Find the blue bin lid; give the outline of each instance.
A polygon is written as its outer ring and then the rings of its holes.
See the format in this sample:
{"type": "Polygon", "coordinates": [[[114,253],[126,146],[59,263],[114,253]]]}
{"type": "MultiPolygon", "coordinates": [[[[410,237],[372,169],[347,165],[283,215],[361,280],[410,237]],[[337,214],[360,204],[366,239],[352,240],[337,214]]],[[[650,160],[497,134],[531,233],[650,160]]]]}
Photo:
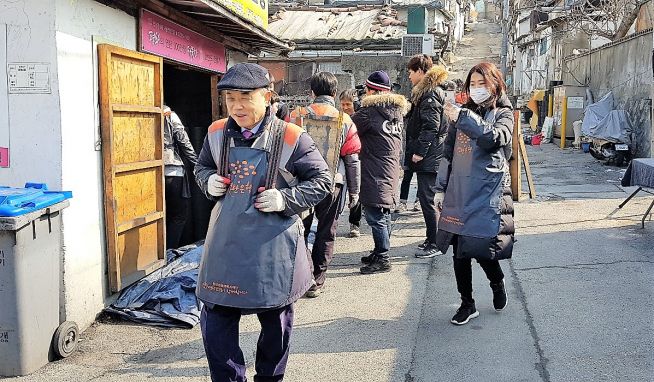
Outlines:
{"type": "Polygon", "coordinates": [[[0,186],[0,217],[13,217],[29,213],[52,205],[60,202],[64,200],[72,198],[72,192],[68,191],[48,191],[47,185],[43,183],[26,183],[25,188],[13,188],[0,186]]]}

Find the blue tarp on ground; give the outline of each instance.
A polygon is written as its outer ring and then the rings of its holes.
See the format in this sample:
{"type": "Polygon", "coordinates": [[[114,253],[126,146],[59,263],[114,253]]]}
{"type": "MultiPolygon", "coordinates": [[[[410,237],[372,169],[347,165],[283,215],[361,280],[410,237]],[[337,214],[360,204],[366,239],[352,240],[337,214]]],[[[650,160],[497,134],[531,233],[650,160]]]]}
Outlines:
{"type": "Polygon", "coordinates": [[[192,328],[199,323],[201,303],[196,297],[195,292],[198,276],[198,271],[203,248],[203,241],[175,250],[170,250],[166,252],[167,265],[156,271],[124,290],[116,302],[104,310],[109,313],[138,323],[168,327],[192,328]]]}

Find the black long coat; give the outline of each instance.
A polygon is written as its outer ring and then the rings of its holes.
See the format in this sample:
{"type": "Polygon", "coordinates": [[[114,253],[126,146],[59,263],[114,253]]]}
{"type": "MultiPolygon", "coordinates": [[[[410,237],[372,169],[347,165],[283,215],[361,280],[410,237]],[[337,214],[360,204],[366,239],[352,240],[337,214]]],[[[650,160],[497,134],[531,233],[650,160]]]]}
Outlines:
{"type": "Polygon", "coordinates": [[[397,193],[400,171],[400,161],[403,127],[403,118],[409,107],[408,101],[401,95],[389,93],[366,96],[362,102],[362,107],[351,117],[356,126],[361,143],[361,150],[359,157],[361,164],[361,184],[360,201],[365,206],[385,208],[393,208],[397,203],[397,193]]]}
{"type": "Polygon", "coordinates": [[[447,78],[447,71],[441,66],[434,66],[425,73],[423,78],[412,90],[412,107],[407,119],[406,136],[406,146],[404,164],[407,168],[415,172],[422,172],[437,173],[440,161],[442,157],[444,139],[447,132],[447,122],[443,115],[443,109],[445,102],[445,92],[439,85],[447,78]],[[421,161],[413,162],[412,158],[414,154],[423,157],[421,161]]]}

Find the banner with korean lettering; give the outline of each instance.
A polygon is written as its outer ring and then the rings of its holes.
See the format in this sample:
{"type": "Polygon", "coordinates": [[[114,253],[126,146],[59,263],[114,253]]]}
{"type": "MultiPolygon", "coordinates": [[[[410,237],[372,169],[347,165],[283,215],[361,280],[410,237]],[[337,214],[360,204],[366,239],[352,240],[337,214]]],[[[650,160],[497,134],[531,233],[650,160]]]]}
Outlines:
{"type": "Polygon", "coordinates": [[[140,45],[141,51],[151,53],[166,58],[215,72],[224,73],[227,67],[225,45],[203,36],[180,25],[142,8],[140,15],[140,45]]]}
{"type": "Polygon", "coordinates": [[[224,6],[240,17],[251,22],[257,26],[267,30],[268,24],[268,6],[269,0],[214,0],[218,3],[224,6]]]}

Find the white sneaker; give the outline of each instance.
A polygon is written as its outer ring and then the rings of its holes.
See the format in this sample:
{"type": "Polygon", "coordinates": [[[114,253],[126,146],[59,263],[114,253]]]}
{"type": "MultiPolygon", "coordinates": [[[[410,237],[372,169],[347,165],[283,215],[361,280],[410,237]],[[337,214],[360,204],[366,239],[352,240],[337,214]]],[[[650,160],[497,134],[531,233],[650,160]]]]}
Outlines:
{"type": "Polygon", "coordinates": [[[350,230],[349,237],[352,238],[360,237],[361,235],[361,234],[359,229],[360,228],[353,224],[350,224],[350,230]]]}
{"type": "Polygon", "coordinates": [[[401,213],[406,211],[407,209],[407,203],[405,202],[400,202],[397,206],[395,210],[394,209],[394,213],[401,213]]]}

